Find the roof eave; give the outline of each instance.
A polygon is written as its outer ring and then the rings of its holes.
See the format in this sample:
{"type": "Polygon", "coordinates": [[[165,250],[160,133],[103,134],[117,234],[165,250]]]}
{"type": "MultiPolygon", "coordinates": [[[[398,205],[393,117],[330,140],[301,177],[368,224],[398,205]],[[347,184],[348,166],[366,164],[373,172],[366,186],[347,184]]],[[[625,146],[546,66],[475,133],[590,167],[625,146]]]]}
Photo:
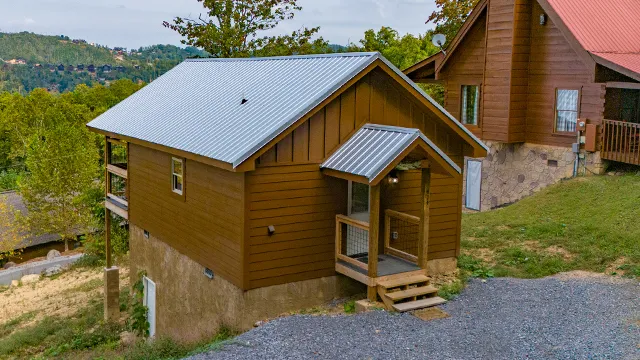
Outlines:
{"type": "Polygon", "coordinates": [[[640,74],[627,68],[620,65],[604,58],[594,53],[590,52],[591,55],[596,63],[611,69],[635,80],[640,81],[640,74]]]}

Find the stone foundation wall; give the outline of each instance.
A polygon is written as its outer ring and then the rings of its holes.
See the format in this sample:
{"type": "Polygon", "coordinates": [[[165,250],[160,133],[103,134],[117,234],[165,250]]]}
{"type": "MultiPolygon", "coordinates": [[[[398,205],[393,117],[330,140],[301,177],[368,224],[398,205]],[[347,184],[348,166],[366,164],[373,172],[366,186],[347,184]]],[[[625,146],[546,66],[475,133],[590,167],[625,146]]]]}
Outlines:
{"type": "MultiPolygon", "coordinates": [[[[482,159],[481,211],[493,209],[517,201],[561,180],[573,177],[575,155],[570,147],[561,147],[531,144],[529,143],[509,144],[487,141],[490,150],[486,158],[482,159]]],[[[581,152],[578,175],[602,174],[604,170],[603,163],[599,152],[593,153],[587,153],[581,152]]],[[[463,193],[466,193],[466,179],[463,189],[463,193]]]]}
{"type": "Polygon", "coordinates": [[[366,287],[344,276],[333,276],[244,291],[219,276],[209,279],[204,274],[204,267],[154,237],[145,238],[143,229],[130,224],[130,258],[132,283],[136,281],[139,271],[145,271],[147,275],[156,285],[156,336],[172,338],[179,341],[192,342],[212,338],[222,325],[239,330],[249,330],[256,321],[274,317],[284,313],[317,306],[338,298],[366,292],[366,287]]]}

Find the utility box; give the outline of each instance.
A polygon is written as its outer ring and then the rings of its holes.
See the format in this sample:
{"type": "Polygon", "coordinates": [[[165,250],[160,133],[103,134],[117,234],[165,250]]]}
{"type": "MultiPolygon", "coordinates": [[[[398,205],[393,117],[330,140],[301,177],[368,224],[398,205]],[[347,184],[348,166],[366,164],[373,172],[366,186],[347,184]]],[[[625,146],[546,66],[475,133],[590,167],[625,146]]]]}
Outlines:
{"type": "Polygon", "coordinates": [[[588,152],[595,152],[596,150],[597,129],[597,125],[593,124],[586,124],[585,137],[585,150],[588,152]]]}

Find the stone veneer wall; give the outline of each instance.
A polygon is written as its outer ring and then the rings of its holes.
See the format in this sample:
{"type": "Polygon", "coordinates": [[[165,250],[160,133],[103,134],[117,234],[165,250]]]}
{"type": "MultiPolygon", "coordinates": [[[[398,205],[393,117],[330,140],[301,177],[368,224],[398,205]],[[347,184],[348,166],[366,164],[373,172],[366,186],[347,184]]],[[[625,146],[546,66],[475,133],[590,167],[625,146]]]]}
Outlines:
{"type": "Polygon", "coordinates": [[[209,279],[203,273],[205,268],[151,235],[148,239],[144,237],[144,230],[132,224],[130,224],[130,271],[132,283],[136,281],[139,272],[143,270],[156,285],[156,336],[169,337],[182,342],[193,342],[211,338],[222,325],[239,330],[249,330],[256,321],[274,317],[284,313],[320,305],[337,298],[366,292],[366,287],[344,276],[333,276],[244,291],[219,276],[209,279]]]}
{"type": "MultiPolygon", "coordinates": [[[[489,141],[485,142],[490,149],[486,158],[482,159],[481,207],[481,211],[489,210],[517,201],[561,180],[572,177],[574,168],[575,156],[571,148],[532,144],[528,143],[508,144],[489,141]]],[[[603,164],[600,158],[600,153],[582,153],[578,171],[579,175],[601,174],[604,170],[603,164]]],[[[466,191],[466,177],[463,189],[463,196],[466,191]]],[[[466,160],[465,162],[465,175],[466,173],[466,160]]]]}

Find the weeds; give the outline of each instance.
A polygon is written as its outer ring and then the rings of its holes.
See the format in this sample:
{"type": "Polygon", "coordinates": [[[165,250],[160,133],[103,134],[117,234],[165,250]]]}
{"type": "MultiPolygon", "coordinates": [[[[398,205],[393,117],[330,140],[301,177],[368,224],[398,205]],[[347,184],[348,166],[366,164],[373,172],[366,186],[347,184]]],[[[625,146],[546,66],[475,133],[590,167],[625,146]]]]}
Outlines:
{"type": "Polygon", "coordinates": [[[344,312],[347,314],[352,314],[356,312],[355,300],[351,300],[351,301],[345,302],[343,306],[344,308],[344,312]]]}

